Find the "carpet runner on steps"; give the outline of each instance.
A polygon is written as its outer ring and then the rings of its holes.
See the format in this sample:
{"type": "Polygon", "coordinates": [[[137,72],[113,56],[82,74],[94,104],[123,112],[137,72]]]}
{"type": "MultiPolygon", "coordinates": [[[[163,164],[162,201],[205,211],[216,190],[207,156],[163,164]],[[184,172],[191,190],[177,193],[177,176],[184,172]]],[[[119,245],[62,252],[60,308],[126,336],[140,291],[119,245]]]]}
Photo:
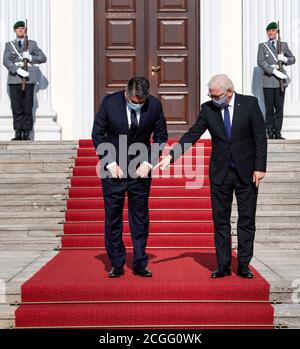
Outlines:
{"type": "MultiPolygon", "coordinates": [[[[213,235],[213,227],[207,165],[210,152],[210,140],[201,141],[204,147],[203,187],[191,189],[185,187],[186,179],[174,178],[154,178],[149,201],[150,213],[150,235],[148,243],[149,267],[154,274],[152,279],[143,279],[133,275],[131,267],[132,253],[126,201],[124,216],[124,241],[127,247],[127,263],[125,269],[125,276],[119,279],[110,279],[106,276],[110,266],[104,247],[104,207],[101,188],[101,182],[96,175],[96,165],[98,161],[91,140],[82,140],[79,144],[78,153],[70,185],[62,239],[62,251],[22,286],[22,305],[16,310],[16,327],[87,327],[112,328],[273,328],[273,308],[269,302],[269,285],[256,270],[252,269],[255,275],[254,280],[243,280],[236,275],[237,261],[233,252],[233,276],[213,281],[209,276],[216,266],[213,235]]],[[[192,163],[196,163],[193,150],[192,163]]]]}

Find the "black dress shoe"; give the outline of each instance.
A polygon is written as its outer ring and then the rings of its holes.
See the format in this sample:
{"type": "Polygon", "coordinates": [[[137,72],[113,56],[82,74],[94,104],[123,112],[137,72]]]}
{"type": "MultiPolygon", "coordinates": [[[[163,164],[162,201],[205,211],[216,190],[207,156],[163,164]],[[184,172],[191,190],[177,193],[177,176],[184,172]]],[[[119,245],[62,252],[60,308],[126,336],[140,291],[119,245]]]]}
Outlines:
{"type": "Polygon", "coordinates": [[[31,140],[29,136],[30,135],[30,131],[26,130],[24,131],[23,132],[23,140],[26,141],[30,141],[31,140]]]}
{"type": "Polygon", "coordinates": [[[281,132],[277,131],[275,131],[275,137],[274,135],[275,139],[279,139],[284,140],[286,139],[282,136],[281,132]]]}
{"type": "Polygon", "coordinates": [[[152,277],[153,275],[151,271],[150,271],[146,268],[142,268],[138,269],[134,268],[133,272],[135,276],[136,275],[143,277],[152,277]]]}
{"type": "Polygon", "coordinates": [[[211,274],[211,278],[222,278],[226,276],[230,276],[231,274],[231,270],[228,268],[219,268],[211,274]]]}
{"type": "Polygon", "coordinates": [[[22,136],[22,132],[20,130],[16,130],[18,131],[15,131],[15,136],[12,140],[11,138],[11,141],[19,141],[23,140],[22,136]]]}
{"type": "Polygon", "coordinates": [[[108,273],[108,277],[111,278],[116,278],[120,277],[125,274],[125,272],[123,268],[121,268],[113,267],[111,271],[108,273]]]}
{"type": "Polygon", "coordinates": [[[250,271],[248,267],[239,267],[238,266],[237,275],[241,277],[250,279],[254,278],[254,276],[252,272],[250,271]]]}

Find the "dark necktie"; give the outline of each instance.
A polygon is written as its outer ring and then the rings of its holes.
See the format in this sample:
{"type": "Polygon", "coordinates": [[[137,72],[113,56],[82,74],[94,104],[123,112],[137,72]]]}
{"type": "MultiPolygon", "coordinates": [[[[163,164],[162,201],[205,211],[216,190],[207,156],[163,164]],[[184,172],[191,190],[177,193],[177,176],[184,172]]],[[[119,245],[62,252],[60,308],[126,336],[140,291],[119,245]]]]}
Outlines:
{"type": "Polygon", "coordinates": [[[272,41],[272,45],[274,49],[275,51],[276,49],[275,41],[272,41]]]}
{"type": "Polygon", "coordinates": [[[135,111],[131,109],[131,118],[130,135],[130,140],[132,140],[135,135],[138,128],[138,123],[137,116],[135,111]]]}
{"type": "Polygon", "coordinates": [[[224,123],[227,135],[230,140],[231,138],[231,126],[230,115],[229,108],[228,106],[224,108],[224,123]]]}
{"type": "MultiPolygon", "coordinates": [[[[231,135],[232,127],[230,117],[230,113],[229,108],[228,106],[224,108],[224,123],[225,129],[229,140],[230,138],[231,140],[231,135]]],[[[230,152],[230,157],[228,161],[230,166],[233,167],[235,167],[231,153],[230,152]]]]}
{"type": "Polygon", "coordinates": [[[22,46],[22,41],[20,40],[19,39],[18,44],[18,45],[21,50],[22,46]]]}

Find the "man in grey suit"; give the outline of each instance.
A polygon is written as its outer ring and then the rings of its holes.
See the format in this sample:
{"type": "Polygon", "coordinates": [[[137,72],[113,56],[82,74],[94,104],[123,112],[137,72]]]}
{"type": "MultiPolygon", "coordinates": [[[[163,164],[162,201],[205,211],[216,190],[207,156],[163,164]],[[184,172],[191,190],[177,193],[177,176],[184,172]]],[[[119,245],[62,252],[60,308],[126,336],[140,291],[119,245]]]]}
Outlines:
{"type": "Polygon", "coordinates": [[[271,22],[266,29],[269,40],[265,43],[260,43],[259,45],[257,61],[258,65],[264,72],[262,80],[264,93],[266,116],[266,124],[267,134],[269,139],[284,139],[281,134],[282,127],[285,95],[285,89],[289,84],[290,80],[285,70],[279,72],[279,61],[285,66],[295,64],[295,58],[286,42],[282,42],[282,52],[278,54],[277,44],[278,26],[276,22],[271,22]],[[280,80],[282,80],[284,84],[284,92],[281,91],[280,84],[280,80]]]}
{"type": "Polygon", "coordinates": [[[16,40],[6,43],[3,59],[3,64],[8,70],[8,80],[13,116],[13,124],[15,132],[15,137],[11,140],[30,140],[29,135],[33,128],[33,112],[34,90],[35,85],[38,81],[39,71],[35,65],[38,64],[45,63],[47,59],[45,55],[35,41],[29,40],[28,43],[28,51],[25,51],[24,43],[25,33],[25,23],[22,21],[18,21],[14,26],[14,30],[16,34],[16,40]],[[22,89],[22,79],[26,77],[26,87],[24,91],[22,89]],[[24,70],[24,59],[28,60],[28,71],[24,70]]]}

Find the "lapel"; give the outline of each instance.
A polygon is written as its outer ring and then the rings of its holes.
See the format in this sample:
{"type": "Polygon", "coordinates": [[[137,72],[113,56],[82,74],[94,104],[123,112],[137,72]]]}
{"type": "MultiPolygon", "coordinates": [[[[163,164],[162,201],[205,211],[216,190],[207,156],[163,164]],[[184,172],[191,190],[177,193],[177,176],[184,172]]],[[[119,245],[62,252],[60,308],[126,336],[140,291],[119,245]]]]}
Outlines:
{"type": "Polygon", "coordinates": [[[139,127],[138,128],[137,133],[141,130],[144,124],[145,120],[145,114],[147,113],[148,109],[149,98],[147,98],[147,99],[141,110],[140,115],[139,127]]]}
{"type": "Polygon", "coordinates": [[[241,97],[240,95],[236,93],[235,96],[234,112],[232,122],[231,139],[233,139],[238,129],[238,124],[240,120],[241,116],[241,97]]]}
{"type": "Polygon", "coordinates": [[[121,94],[121,120],[123,124],[123,128],[124,128],[126,134],[128,135],[129,133],[128,117],[127,112],[127,104],[125,96],[125,89],[121,94]]]}
{"type": "Polygon", "coordinates": [[[219,125],[220,129],[221,128],[224,138],[228,140],[228,138],[225,127],[223,118],[221,109],[220,108],[216,108],[216,112],[219,125]]]}

